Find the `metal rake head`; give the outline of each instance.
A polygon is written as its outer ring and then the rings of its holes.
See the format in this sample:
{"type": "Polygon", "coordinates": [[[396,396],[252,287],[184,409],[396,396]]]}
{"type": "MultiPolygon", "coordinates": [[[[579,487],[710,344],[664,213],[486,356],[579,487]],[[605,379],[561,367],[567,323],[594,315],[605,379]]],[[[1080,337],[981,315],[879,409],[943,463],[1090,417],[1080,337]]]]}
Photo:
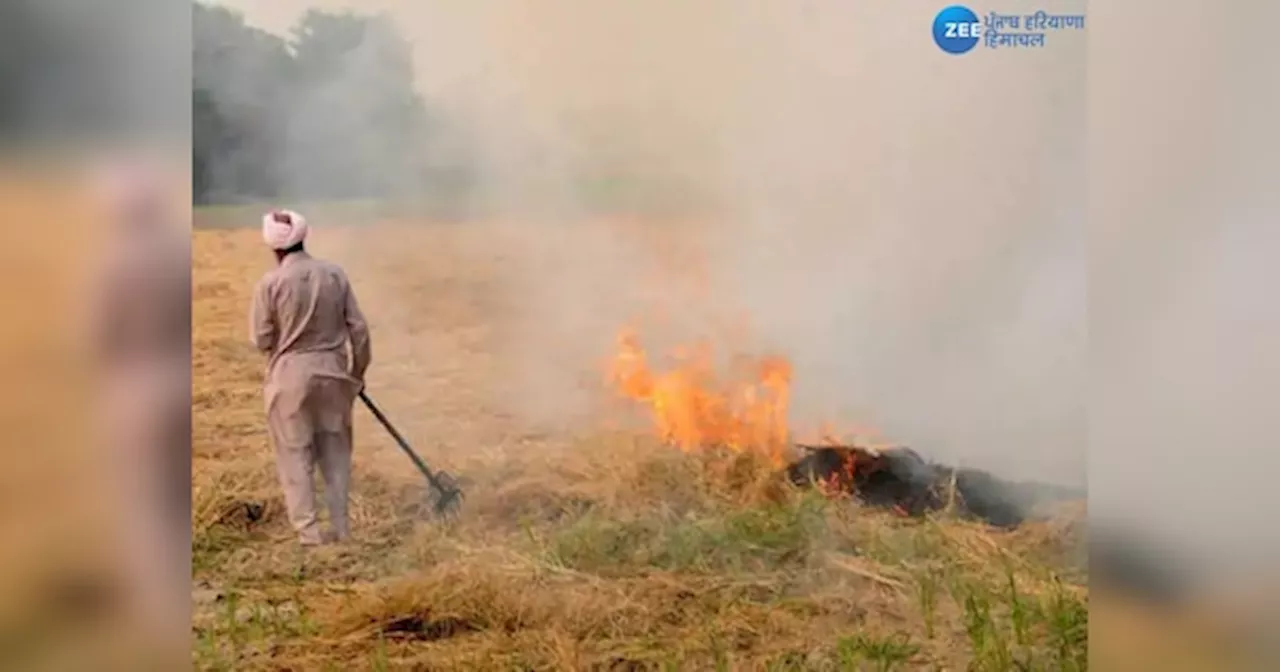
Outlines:
{"type": "Polygon", "coordinates": [[[433,485],[434,496],[430,498],[432,510],[436,516],[447,518],[456,517],[460,510],[465,497],[456,480],[446,472],[436,472],[433,485]]]}

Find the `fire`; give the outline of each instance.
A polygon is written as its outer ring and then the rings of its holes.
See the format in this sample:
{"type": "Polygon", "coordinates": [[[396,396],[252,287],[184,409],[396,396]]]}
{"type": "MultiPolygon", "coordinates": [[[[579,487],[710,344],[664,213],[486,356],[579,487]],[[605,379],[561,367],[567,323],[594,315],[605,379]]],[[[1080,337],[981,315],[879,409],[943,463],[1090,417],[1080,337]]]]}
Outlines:
{"type": "Polygon", "coordinates": [[[618,335],[617,352],[610,371],[610,382],[623,397],[644,404],[651,412],[656,431],[662,439],[687,452],[714,447],[724,447],[737,451],[757,451],[778,465],[783,464],[788,443],[788,409],[792,371],[789,361],[775,356],[740,359],[729,377],[717,376],[712,349],[705,342],[677,350],[668,369],[658,370],[652,367],[636,333],[628,328],[618,335]]]}

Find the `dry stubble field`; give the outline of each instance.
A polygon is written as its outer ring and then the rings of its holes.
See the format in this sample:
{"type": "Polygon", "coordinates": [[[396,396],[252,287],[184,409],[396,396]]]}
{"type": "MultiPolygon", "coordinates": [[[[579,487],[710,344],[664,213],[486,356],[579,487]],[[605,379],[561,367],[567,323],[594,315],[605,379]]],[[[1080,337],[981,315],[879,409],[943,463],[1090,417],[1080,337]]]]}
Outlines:
{"type": "Polygon", "coordinates": [[[256,228],[199,228],[194,236],[194,373],[193,562],[197,669],[373,669],[575,670],[579,669],[1082,670],[1087,668],[1087,591],[1082,569],[1074,566],[1070,521],[999,532],[945,517],[912,520],[772,484],[766,469],[741,456],[728,466],[710,454],[690,456],[663,446],[644,431],[624,432],[605,421],[547,430],[503,410],[503,387],[513,374],[509,343],[523,309],[521,273],[534,269],[514,237],[488,225],[436,226],[381,223],[359,228],[316,228],[312,249],[347,266],[372,326],[375,356],[368,389],[426,458],[465,479],[469,500],[461,518],[446,527],[421,518],[422,480],[363,409],[358,409],[353,510],[355,543],[308,553],[296,548],[283,515],[259,394],[262,360],[246,341],[248,292],[270,262],[256,228]]]}

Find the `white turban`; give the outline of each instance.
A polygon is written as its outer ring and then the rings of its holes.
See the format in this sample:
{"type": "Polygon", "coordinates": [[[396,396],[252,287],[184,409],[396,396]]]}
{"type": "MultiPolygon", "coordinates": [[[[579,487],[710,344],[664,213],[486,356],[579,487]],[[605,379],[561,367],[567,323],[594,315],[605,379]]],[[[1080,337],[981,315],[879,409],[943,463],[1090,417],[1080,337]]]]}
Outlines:
{"type": "Polygon", "coordinates": [[[303,242],[307,235],[308,229],[305,218],[296,212],[285,210],[278,210],[267,213],[263,218],[263,237],[266,244],[275,250],[284,250],[303,242]]]}

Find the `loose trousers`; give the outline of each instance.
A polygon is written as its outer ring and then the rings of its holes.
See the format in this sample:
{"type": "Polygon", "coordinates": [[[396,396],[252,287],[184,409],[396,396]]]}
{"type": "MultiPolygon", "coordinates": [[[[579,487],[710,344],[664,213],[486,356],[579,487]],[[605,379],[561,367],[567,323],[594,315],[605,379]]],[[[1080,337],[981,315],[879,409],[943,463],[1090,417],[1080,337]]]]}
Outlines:
{"type": "Polygon", "coordinates": [[[267,413],[269,432],[275,448],[277,471],[283,491],[290,522],[302,545],[316,545],[326,541],[318,522],[315,497],[315,469],[318,464],[323,481],[332,539],[342,541],[350,536],[348,507],[353,447],[352,410],[355,389],[350,378],[339,370],[331,373],[329,363],[306,355],[298,355],[277,361],[267,386],[267,413]]]}

